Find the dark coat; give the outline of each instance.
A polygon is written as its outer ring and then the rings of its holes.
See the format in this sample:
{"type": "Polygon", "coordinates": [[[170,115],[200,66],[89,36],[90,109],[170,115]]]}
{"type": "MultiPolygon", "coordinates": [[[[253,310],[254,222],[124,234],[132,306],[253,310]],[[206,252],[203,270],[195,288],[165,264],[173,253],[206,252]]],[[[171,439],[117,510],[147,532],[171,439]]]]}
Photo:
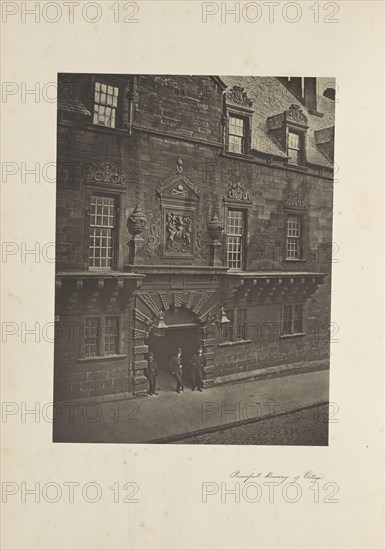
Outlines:
{"type": "Polygon", "coordinates": [[[192,358],[191,361],[192,371],[199,370],[201,373],[204,366],[205,368],[207,364],[206,359],[204,354],[203,353],[200,357],[197,352],[192,358]]]}
{"type": "Polygon", "coordinates": [[[179,359],[177,356],[173,356],[170,361],[169,364],[169,366],[171,374],[179,373],[182,368],[182,364],[181,357],[179,359]]]}
{"type": "Polygon", "coordinates": [[[154,358],[149,358],[148,361],[148,366],[145,372],[145,375],[148,376],[157,376],[158,374],[158,370],[156,362],[154,358]]]}

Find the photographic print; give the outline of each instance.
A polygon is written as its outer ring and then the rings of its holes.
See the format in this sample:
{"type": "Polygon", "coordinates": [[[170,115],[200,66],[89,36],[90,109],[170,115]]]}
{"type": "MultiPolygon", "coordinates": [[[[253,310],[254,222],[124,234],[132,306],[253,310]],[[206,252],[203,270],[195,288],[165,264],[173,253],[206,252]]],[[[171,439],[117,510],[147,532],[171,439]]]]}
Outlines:
{"type": "Polygon", "coordinates": [[[152,549],[339,550],[384,549],[384,265],[384,113],[384,2],[373,0],[231,1],[181,0],[91,1],[0,1],[2,40],[1,122],[2,126],[2,361],[1,378],[2,418],[1,547],[9,550],[152,549]],[[195,528],[186,530],[187,518],[193,519],[195,528]]]}
{"type": "Polygon", "coordinates": [[[58,78],[57,128],[56,273],[54,401],[58,411],[68,411],[54,422],[54,442],[328,445],[328,417],[335,412],[329,401],[329,343],[338,327],[331,323],[331,265],[339,248],[333,242],[335,78],[264,76],[89,74],[59,73],[58,78]]]}

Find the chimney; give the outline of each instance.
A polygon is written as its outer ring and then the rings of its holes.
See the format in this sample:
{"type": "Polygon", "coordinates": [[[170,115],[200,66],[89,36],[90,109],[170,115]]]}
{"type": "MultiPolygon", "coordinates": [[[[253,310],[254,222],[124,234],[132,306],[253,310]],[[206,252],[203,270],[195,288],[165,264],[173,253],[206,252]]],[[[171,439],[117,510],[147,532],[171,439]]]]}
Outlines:
{"type": "Polygon", "coordinates": [[[315,77],[304,77],[304,104],[308,110],[313,111],[317,111],[317,81],[315,77]]]}
{"type": "Polygon", "coordinates": [[[335,101],[335,89],[331,87],[329,87],[324,91],[323,96],[334,101],[335,101]]]}

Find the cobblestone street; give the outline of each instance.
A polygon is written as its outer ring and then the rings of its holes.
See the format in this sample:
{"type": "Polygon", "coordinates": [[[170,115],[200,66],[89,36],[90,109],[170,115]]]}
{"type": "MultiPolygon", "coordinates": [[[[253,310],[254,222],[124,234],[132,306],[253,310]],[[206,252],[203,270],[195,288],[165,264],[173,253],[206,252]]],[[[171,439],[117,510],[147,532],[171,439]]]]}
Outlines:
{"type": "Polygon", "coordinates": [[[246,424],[235,427],[184,439],[174,442],[178,444],[229,444],[246,445],[250,444],[261,445],[305,445],[324,446],[328,445],[328,404],[300,410],[296,412],[274,417],[268,419],[246,424]]]}

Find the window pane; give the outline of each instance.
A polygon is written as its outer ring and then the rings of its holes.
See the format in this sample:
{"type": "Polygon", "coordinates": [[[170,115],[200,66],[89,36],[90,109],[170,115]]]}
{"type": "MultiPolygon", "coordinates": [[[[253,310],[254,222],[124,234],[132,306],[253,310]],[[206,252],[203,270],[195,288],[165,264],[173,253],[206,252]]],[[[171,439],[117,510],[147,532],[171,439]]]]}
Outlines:
{"type": "Polygon", "coordinates": [[[94,113],[93,120],[94,124],[102,125],[108,127],[115,127],[117,104],[118,106],[118,96],[119,88],[97,82],[95,83],[94,102],[94,113]]]}
{"type": "Polygon", "coordinates": [[[288,138],[288,151],[287,153],[289,157],[289,162],[293,164],[300,164],[300,150],[301,146],[300,135],[290,132],[289,131],[288,138]]]}
{"type": "Polygon", "coordinates": [[[95,318],[87,318],[85,321],[84,344],[85,346],[85,357],[93,357],[98,355],[98,350],[99,328],[99,319],[95,318]]]}
{"type": "Polygon", "coordinates": [[[287,217],[287,259],[300,259],[301,255],[301,217],[292,215],[287,217]]]}
{"type": "Polygon", "coordinates": [[[227,267],[232,268],[241,268],[243,263],[244,227],[244,212],[242,211],[228,209],[227,228],[227,267]]]}
{"type": "Polygon", "coordinates": [[[116,207],[114,198],[106,196],[93,194],[91,197],[90,208],[90,233],[89,256],[89,263],[90,267],[99,268],[111,268],[113,264],[115,230],[116,207]]]}
{"type": "Polygon", "coordinates": [[[299,152],[300,151],[289,148],[288,150],[289,162],[293,164],[299,164],[299,152]]]}
{"type": "Polygon", "coordinates": [[[228,138],[228,150],[231,152],[240,153],[244,152],[245,125],[244,119],[236,117],[229,117],[228,138]]]}
{"type": "Polygon", "coordinates": [[[105,317],[104,337],[104,341],[105,355],[117,355],[119,352],[119,319],[115,317],[105,317]]]}
{"type": "Polygon", "coordinates": [[[239,118],[231,117],[230,116],[229,123],[229,130],[230,134],[239,136],[243,137],[244,135],[244,120],[239,118]]]}
{"type": "Polygon", "coordinates": [[[297,134],[291,133],[290,131],[289,136],[289,147],[293,149],[299,149],[300,147],[300,136],[297,134]]]}
{"type": "Polygon", "coordinates": [[[246,340],[246,327],[247,329],[246,322],[246,309],[238,309],[237,312],[237,330],[236,339],[239,340],[246,340]]]}
{"type": "Polygon", "coordinates": [[[228,342],[233,341],[233,312],[234,311],[230,310],[226,312],[227,317],[230,321],[230,323],[226,323],[226,324],[222,326],[221,335],[221,342],[228,342]]]}
{"type": "Polygon", "coordinates": [[[230,152],[241,153],[243,152],[243,139],[239,137],[230,135],[229,138],[229,148],[228,148],[230,152]]]}
{"type": "Polygon", "coordinates": [[[283,308],[283,315],[282,334],[284,335],[288,335],[292,333],[292,306],[290,305],[284,305],[283,308]]]}
{"type": "Polygon", "coordinates": [[[293,328],[293,333],[297,334],[303,332],[303,306],[300,304],[296,304],[298,305],[294,305],[294,309],[293,328]]]}

